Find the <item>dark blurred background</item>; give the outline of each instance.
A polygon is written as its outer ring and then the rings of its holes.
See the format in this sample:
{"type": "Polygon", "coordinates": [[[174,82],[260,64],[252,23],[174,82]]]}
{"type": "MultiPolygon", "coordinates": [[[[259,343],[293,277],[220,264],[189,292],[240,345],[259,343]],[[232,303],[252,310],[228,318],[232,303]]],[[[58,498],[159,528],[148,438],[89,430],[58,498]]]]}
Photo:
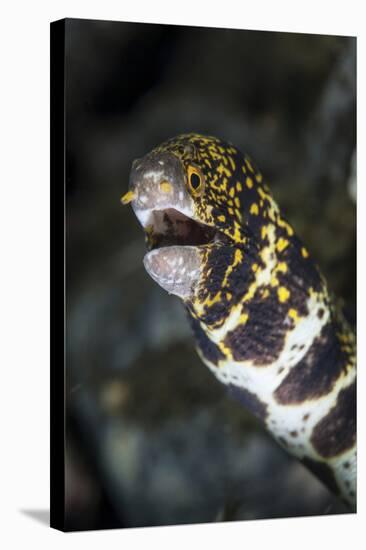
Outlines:
{"type": "Polygon", "coordinates": [[[143,269],[144,237],[130,207],[121,207],[119,198],[127,189],[131,162],[164,140],[182,132],[208,133],[230,141],[253,158],[267,178],[281,207],[319,263],[331,287],[344,302],[350,321],[355,323],[356,262],[355,197],[356,42],[354,38],[82,20],[66,20],[67,163],[67,437],[66,500],[67,528],[76,529],[142,526],[337,513],[347,510],[298,463],[286,455],[214,378],[195,354],[193,342],[181,303],[155,285],[143,269]]]}

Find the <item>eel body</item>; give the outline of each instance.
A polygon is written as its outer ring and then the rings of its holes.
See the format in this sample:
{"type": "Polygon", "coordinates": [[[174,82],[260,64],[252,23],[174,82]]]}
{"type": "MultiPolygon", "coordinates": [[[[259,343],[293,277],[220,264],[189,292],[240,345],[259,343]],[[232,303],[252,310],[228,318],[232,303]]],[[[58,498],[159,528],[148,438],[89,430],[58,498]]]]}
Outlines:
{"type": "Polygon", "coordinates": [[[250,159],[234,146],[219,139],[195,134],[184,134],[165,142],[132,165],[129,191],[122,199],[123,204],[130,203],[145,232],[148,251],[144,258],[145,268],[152,278],[169,293],[179,296],[186,306],[200,357],[216,377],[259,419],[280,445],[301,461],[333,491],[354,509],[356,502],[356,351],[355,336],[329,292],[324,278],[290,224],[284,219],[261,174],[250,159]]]}

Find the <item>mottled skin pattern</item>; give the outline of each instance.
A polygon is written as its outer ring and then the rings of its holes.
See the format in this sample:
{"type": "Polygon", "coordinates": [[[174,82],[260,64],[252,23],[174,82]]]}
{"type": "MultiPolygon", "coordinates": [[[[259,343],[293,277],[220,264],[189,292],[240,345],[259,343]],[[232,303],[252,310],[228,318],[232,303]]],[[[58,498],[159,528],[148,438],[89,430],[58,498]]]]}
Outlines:
{"type": "Polygon", "coordinates": [[[330,295],[325,281],[306,248],[283,217],[260,173],[251,160],[232,145],[215,138],[189,133],[167,141],[133,164],[129,190],[122,202],[130,202],[145,230],[149,251],[144,260],[147,271],[164,288],[182,298],[188,311],[200,357],[217,378],[258,418],[284,448],[299,459],[330,488],[354,508],[356,501],[356,392],[355,337],[330,295]]]}

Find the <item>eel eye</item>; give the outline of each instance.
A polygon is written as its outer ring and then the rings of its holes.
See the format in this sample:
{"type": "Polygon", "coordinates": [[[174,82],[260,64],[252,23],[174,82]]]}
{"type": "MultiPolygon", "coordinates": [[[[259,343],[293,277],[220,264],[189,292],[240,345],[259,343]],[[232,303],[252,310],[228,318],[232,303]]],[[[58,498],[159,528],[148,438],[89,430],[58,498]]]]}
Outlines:
{"type": "Polygon", "coordinates": [[[187,170],[188,182],[189,187],[192,194],[196,196],[201,194],[204,188],[204,178],[203,174],[199,171],[199,169],[194,166],[190,165],[187,170]]]}

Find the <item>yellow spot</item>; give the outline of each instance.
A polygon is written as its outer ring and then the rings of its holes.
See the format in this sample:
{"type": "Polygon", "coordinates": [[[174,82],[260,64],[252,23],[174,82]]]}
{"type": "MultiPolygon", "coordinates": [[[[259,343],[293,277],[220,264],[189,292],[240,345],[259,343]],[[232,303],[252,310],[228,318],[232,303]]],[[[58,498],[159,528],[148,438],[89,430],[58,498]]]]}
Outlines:
{"type": "Polygon", "coordinates": [[[265,239],[267,235],[268,230],[267,226],[263,226],[261,230],[261,235],[262,239],[265,239]]]}
{"type": "Polygon", "coordinates": [[[228,158],[230,163],[233,170],[235,170],[235,165],[234,161],[230,155],[228,158]]]}
{"type": "Polygon", "coordinates": [[[269,290],[270,289],[266,288],[262,291],[262,296],[263,298],[267,298],[269,295],[269,290]]]}
{"type": "Polygon", "coordinates": [[[256,181],[259,183],[261,183],[263,178],[262,179],[262,174],[258,173],[256,176],[256,181]]]}
{"type": "Polygon", "coordinates": [[[258,215],[259,213],[258,205],[255,203],[254,202],[251,206],[250,211],[250,213],[254,215],[258,215]]]}
{"type": "Polygon", "coordinates": [[[206,213],[209,217],[210,216],[212,215],[213,206],[211,205],[207,205],[206,209],[206,213]]]}
{"type": "Polygon", "coordinates": [[[217,169],[217,172],[222,175],[223,173],[228,177],[232,176],[231,175],[231,173],[229,169],[227,168],[222,164],[220,164],[217,169]]]}
{"type": "Polygon", "coordinates": [[[346,345],[345,346],[341,346],[342,351],[347,352],[345,353],[350,353],[352,352],[352,348],[350,346],[346,345]]]}
{"type": "Polygon", "coordinates": [[[298,313],[295,309],[291,308],[288,312],[289,317],[291,317],[296,323],[299,319],[298,313]]]}
{"type": "Polygon", "coordinates": [[[228,210],[229,214],[232,215],[234,214],[234,210],[233,209],[229,207],[228,210]]]}
{"type": "Polygon", "coordinates": [[[246,179],[246,184],[248,188],[252,188],[253,187],[253,183],[252,179],[248,176],[246,179]]]}
{"type": "Polygon", "coordinates": [[[235,188],[233,187],[231,187],[229,191],[229,193],[230,197],[234,197],[235,193],[235,188]]]}
{"type": "Polygon", "coordinates": [[[306,258],[310,255],[309,254],[306,248],[304,247],[302,247],[301,252],[303,257],[306,258]]]}
{"type": "Polygon", "coordinates": [[[242,191],[242,186],[241,182],[238,181],[236,184],[237,191],[240,192],[242,191]]]}
{"type": "Polygon", "coordinates": [[[247,321],[249,317],[249,314],[247,313],[242,313],[239,318],[239,325],[241,324],[245,324],[247,321]]]}
{"type": "Polygon", "coordinates": [[[232,296],[233,295],[229,292],[226,292],[226,297],[228,301],[231,300],[232,296]]]}
{"type": "Polygon", "coordinates": [[[256,272],[258,268],[258,264],[256,263],[255,262],[252,266],[253,273],[254,272],[256,272]]]}
{"type": "Polygon", "coordinates": [[[273,223],[274,222],[276,221],[275,211],[271,208],[270,208],[269,213],[269,217],[273,223]]]}
{"type": "Polygon", "coordinates": [[[132,201],[137,197],[137,194],[133,191],[130,190],[124,195],[120,198],[122,204],[125,205],[129,204],[132,201]]]}
{"type": "Polygon", "coordinates": [[[283,273],[286,273],[288,268],[287,269],[287,264],[285,262],[281,262],[277,265],[276,270],[277,271],[279,271],[283,273]]]}
{"type": "Polygon", "coordinates": [[[205,300],[203,304],[205,306],[210,307],[216,303],[220,302],[221,298],[221,290],[215,294],[213,298],[211,298],[208,296],[205,300]]]}
{"type": "Polygon", "coordinates": [[[246,157],[245,162],[248,168],[251,172],[254,172],[253,168],[250,161],[249,162],[249,158],[248,160],[246,157]]]}
{"type": "Polygon", "coordinates": [[[234,237],[235,241],[238,242],[244,242],[245,244],[246,240],[245,237],[243,237],[240,230],[240,226],[235,226],[234,237]]]}
{"type": "Polygon", "coordinates": [[[243,254],[241,250],[240,249],[236,249],[234,257],[234,266],[235,266],[243,260],[243,254]]]}
{"type": "Polygon", "coordinates": [[[233,206],[233,204],[234,204],[232,199],[229,199],[227,202],[227,203],[229,206],[233,206]]]}
{"type": "Polygon", "coordinates": [[[240,205],[240,199],[237,197],[235,197],[234,202],[235,204],[239,209],[240,205]]]}
{"type": "Polygon", "coordinates": [[[237,209],[235,209],[235,213],[238,218],[241,222],[242,219],[242,215],[241,212],[237,209]]]}
{"type": "Polygon", "coordinates": [[[279,301],[283,303],[289,299],[290,293],[287,288],[283,287],[281,287],[278,289],[278,293],[279,301]]]}
{"type": "Polygon", "coordinates": [[[289,241],[281,237],[279,239],[276,247],[279,252],[281,252],[289,245],[289,241]]]}
{"type": "Polygon", "coordinates": [[[231,359],[232,358],[232,354],[230,349],[226,347],[224,343],[221,341],[222,342],[218,342],[218,344],[217,344],[219,348],[226,357],[227,359],[231,359]]]}
{"type": "Polygon", "coordinates": [[[162,181],[159,185],[161,192],[166,193],[171,193],[172,191],[172,185],[167,181],[162,181]]]}
{"type": "Polygon", "coordinates": [[[228,278],[230,274],[233,270],[243,259],[243,254],[241,250],[242,249],[236,249],[235,251],[233,263],[229,265],[226,271],[222,284],[223,288],[227,284],[228,278]]]}
{"type": "Polygon", "coordinates": [[[218,221],[225,222],[225,218],[226,219],[224,215],[219,215],[218,217],[218,221]]]}
{"type": "Polygon", "coordinates": [[[274,287],[278,285],[279,283],[278,279],[273,275],[271,278],[271,279],[270,283],[272,287],[274,287]]]}
{"type": "Polygon", "coordinates": [[[286,222],[284,220],[278,219],[278,223],[279,227],[284,228],[285,228],[289,236],[291,236],[295,233],[294,232],[291,226],[286,222]]]}
{"type": "Polygon", "coordinates": [[[261,198],[263,199],[268,198],[266,199],[271,199],[270,195],[269,195],[266,193],[265,192],[261,187],[258,187],[258,192],[261,198]]]}

